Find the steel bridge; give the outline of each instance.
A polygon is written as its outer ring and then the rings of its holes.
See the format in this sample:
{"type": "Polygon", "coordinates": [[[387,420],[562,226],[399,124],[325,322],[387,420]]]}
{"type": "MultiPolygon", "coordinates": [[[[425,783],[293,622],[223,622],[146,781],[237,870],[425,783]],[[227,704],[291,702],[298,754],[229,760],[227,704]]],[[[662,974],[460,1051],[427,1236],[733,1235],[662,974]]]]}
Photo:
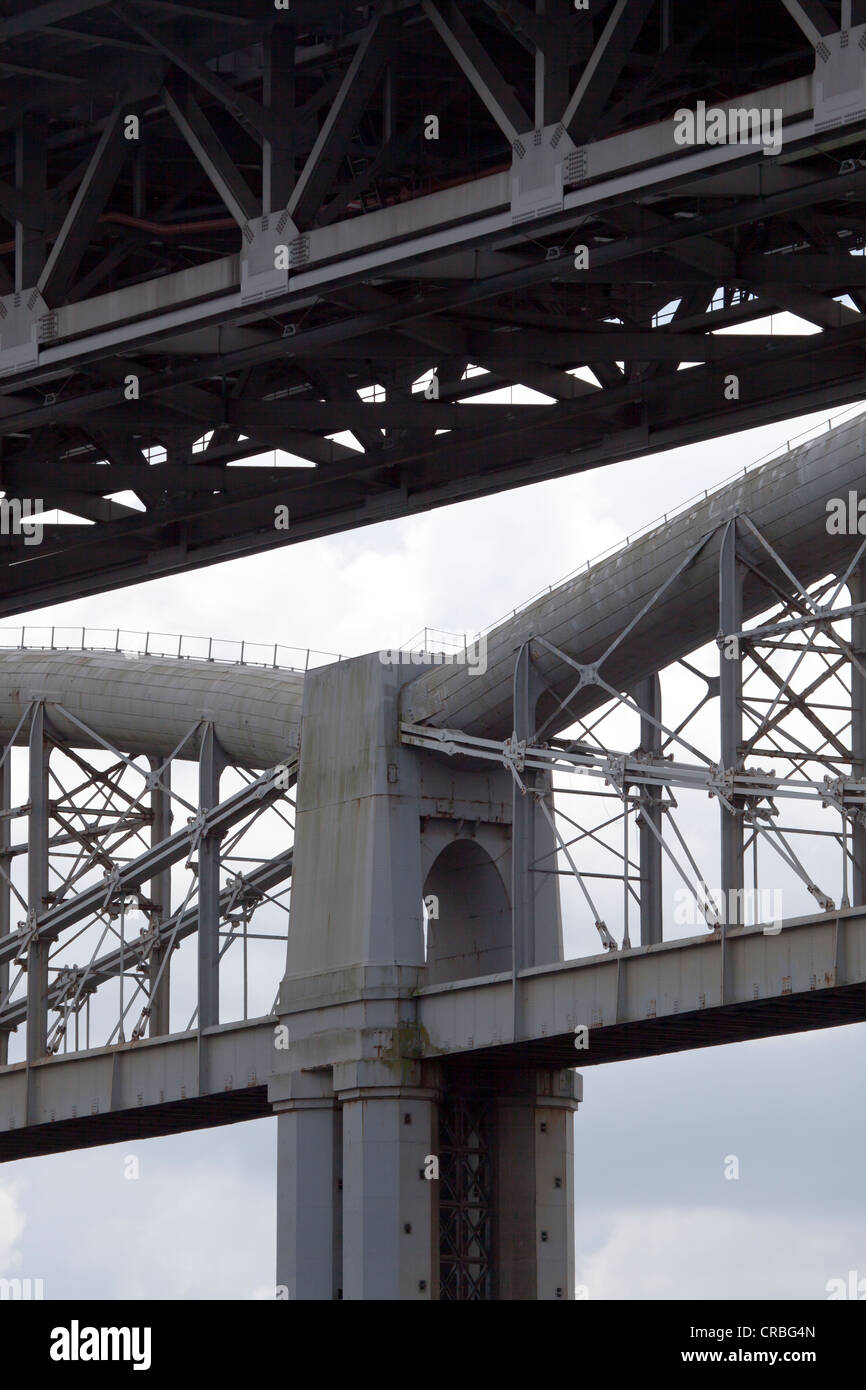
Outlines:
{"type": "Polygon", "coordinates": [[[300,670],[119,650],[15,648],[0,652],[0,735],[3,741],[0,885],[0,1155],[7,1159],[278,1114],[278,1284],[293,1298],[567,1298],[573,1295],[571,1116],[581,1095],[573,1067],[859,1021],[866,1011],[866,538],[827,519],[864,481],[865,414],[746,474],[542,596],[459,652],[388,651],[300,670]]]}
{"type": "MultiPolygon", "coordinates": [[[[581,1097],[575,1066],[852,1022],[866,1017],[866,553],[860,527],[865,425],[857,419],[742,476],[535,600],[459,652],[411,651],[332,660],[125,638],[0,638],[0,1155],[5,1159],[278,1115],[278,1290],[300,1299],[567,1299],[574,1295],[572,1115],[581,1097]]],[[[177,0],[0,0],[0,616],[36,608],[861,399],[865,393],[866,0],[726,0],[702,9],[682,0],[177,0]],[[800,330],[775,332],[780,311],[795,314],[800,330]]]]}
{"type": "Polygon", "coordinates": [[[2,614],[58,601],[742,429],[862,396],[864,249],[864,0],[720,0],[697,15],[689,0],[385,0],[201,0],[4,0],[0,7],[0,219],[0,486],[47,517],[42,546],[2,535],[2,614]],[[715,144],[703,127],[685,144],[681,117],[704,103],[734,138],[715,144]],[[816,332],[770,334],[761,324],[775,310],[792,310],[816,332]],[[531,400],[477,399],[512,383],[533,389],[531,400]],[[749,112],[771,118],[778,145],[768,144],[748,122],[749,112]],[[275,527],[275,507],[289,508],[289,530],[275,527]],[[274,450],[279,469],[248,463],[274,450]]]}

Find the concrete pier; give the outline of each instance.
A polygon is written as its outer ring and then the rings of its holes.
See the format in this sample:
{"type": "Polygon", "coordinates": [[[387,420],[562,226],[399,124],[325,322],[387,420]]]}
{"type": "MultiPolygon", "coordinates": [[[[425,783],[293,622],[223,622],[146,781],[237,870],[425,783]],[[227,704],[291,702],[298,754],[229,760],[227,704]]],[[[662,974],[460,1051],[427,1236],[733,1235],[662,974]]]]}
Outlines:
{"type": "MultiPolygon", "coordinates": [[[[399,740],[399,695],[418,668],[385,663],[375,654],[307,675],[302,716],[303,750],[297,790],[296,857],[286,975],[280,991],[280,1016],[289,1036],[269,1092],[279,1118],[278,1280],[291,1298],[427,1300],[443,1297],[562,1298],[573,1292],[572,1114],[577,1102],[573,1073],[529,1070],[474,1077],[419,1059],[422,1046],[415,995],[420,987],[512,972],[512,783],[505,770],[477,764],[453,767],[399,740]],[[452,1111],[457,1102],[461,1115],[486,1113],[487,1120],[449,1134],[448,1153],[441,1152],[440,1109],[452,1111]],[[425,944],[423,899],[429,904],[425,944]]],[[[530,898],[535,928],[519,945],[526,965],[552,964],[563,958],[557,876],[539,874],[530,898]]],[[[549,824],[528,806],[533,855],[553,854],[549,824]]]]}

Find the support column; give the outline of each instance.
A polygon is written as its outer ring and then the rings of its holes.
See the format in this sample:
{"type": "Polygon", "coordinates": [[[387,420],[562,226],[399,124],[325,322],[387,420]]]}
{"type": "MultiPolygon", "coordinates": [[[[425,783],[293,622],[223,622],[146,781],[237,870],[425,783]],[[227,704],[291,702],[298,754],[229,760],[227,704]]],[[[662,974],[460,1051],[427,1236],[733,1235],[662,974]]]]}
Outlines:
{"type": "MultiPolygon", "coordinates": [[[[149,1035],[153,1037],[170,1033],[170,954],[167,944],[157,944],[152,948],[149,961],[150,1001],[150,1018],[149,1035]]],[[[151,846],[157,846],[171,834],[171,766],[169,762],[161,774],[161,785],[152,787],[150,798],[152,815],[151,846]]],[[[149,882],[149,896],[154,905],[151,914],[151,928],[157,928],[171,916],[171,869],[167,868],[149,882]]],[[[149,762],[151,772],[156,773],[162,765],[161,759],[150,757],[149,762]]]]}
{"type": "Polygon", "coordinates": [[[342,1212],[341,1111],[331,1088],[329,1073],[300,1073],[282,1079],[270,1093],[278,1119],[277,1236],[277,1295],[293,1300],[334,1300],[341,1296],[342,1212]],[[276,1099],[282,1089],[286,1099],[276,1099]]]}
{"type": "Polygon", "coordinates": [[[44,267],[46,250],[46,189],[47,167],[46,146],[42,131],[35,125],[32,117],[25,115],[16,132],[15,154],[16,190],[20,195],[22,211],[26,212],[27,221],[15,220],[15,293],[35,286],[44,267]]]}
{"type": "MultiPolygon", "coordinates": [[[[550,872],[556,868],[556,838],[532,792],[548,793],[552,785],[550,773],[526,769],[521,775],[527,791],[524,795],[514,783],[512,795],[512,841],[511,874],[513,971],[515,979],[513,1008],[515,1037],[520,1036],[519,995],[516,977],[519,970],[562,960],[563,950],[558,877],[550,872]]],[[[519,651],[515,668],[513,691],[514,736],[519,742],[535,737],[538,699],[543,688],[532,663],[529,643],[519,651]]]]}
{"type": "Polygon", "coordinates": [[[140,218],[145,218],[147,213],[147,156],[146,131],[141,131],[132,159],[131,177],[132,181],[132,198],[133,216],[140,218]]]}
{"type": "Polygon", "coordinates": [[[438,1298],[438,1194],[436,1181],[425,1177],[425,1160],[436,1153],[436,1090],[395,1086],[356,1089],[341,1093],[343,1140],[343,1298],[357,1300],[423,1301],[438,1298]]]}
{"type": "Polygon", "coordinates": [[[265,216],[286,207],[295,184],[295,144],[293,133],[295,121],[295,55],[296,37],[294,27],[281,20],[271,31],[264,43],[265,64],[264,71],[264,104],[274,117],[281,133],[280,140],[265,140],[263,150],[263,187],[262,210],[265,216]]]}
{"type": "MultiPolygon", "coordinates": [[[[11,891],[9,881],[12,860],[9,851],[11,840],[11,825],[8,813],[11,807],[11,748],[6,750],[6,756],[0,767],[0,940],[9,934],[11,922],[11,891]]],[[[5,1029],[0,1029],[0,1066],[8,1064],[9,1031],[5,1029]]],[[[0,967],[0,1000],[4,999],[9,987],[9,963],[2,963],[0,967]]]]}
{"type": "MultiPolygon", "coordinates": [[[[29,743],[28,890],[28,913],[30,927],[45,909],[48,886],[48,768],[49,752],[45,732],[44,707],[43,702],[36,702],[32,710],[29,743]]],[[[27,1059],[33,1061],[45,1056],[47,1047],[47,1029],[48,967],[49,941],[32,941],[27,951],[27,1059]]]]}
{"type": "Polygon", "coordinates": [[[535,124],[538,129],[555,125],[568,104],[570,93],[570,68],[580,54],[583,45],[573,39],[563,45],[562,39],[564,18],[578,25],[581,21],[569,0],[536,0],[536,12],[546,25],[548,31],[544,47],[536,49],[535,82],[535,124]]]}
{"type": "MultiPolygon", "coordinates": [[[[219,897],[220,843],[216,836],[202,835],[199,843],[198,858],[198,1024],[199,1030],[219,1024],[219,931],[220,909],[219,897]]],[[[199,813],[209,810],[218,805],[220,777],[226,765],[225,757],[214,732],[213,725],[208,723],[202,736],[199,765],[199,813]]]]}
{"type": "Polygon", "coordinates": [[[572,1300],[575,1288],[574,1253],[574,1171],[573,1116],[582,1097],[582,1078],[571,1070],[561,1070],[504,1074],[495,1101],[494,1221],[494,1296],[497,1301],[525,1301],[572,1300]]]}
{"type": "MultiPolygon", "coordinates": [[[[535,807],[530,793],[522,794],[515,782],[513,792],[512,837],[512,933],[513,969],[515,974],[535,961],[535,909],[533,876],[531,871],[535,856],[535,807]]],[[[535,731],[535,711],[537,698],[529,646],[525,644],[518,654],[514,678],[513,712],[514,716],[514,739],[522,741],[531,739],[535,731]]],[[[527,769],[522,776],[527,788],[534,786],[534,774],[527,769]]],[[[517,1033],[517,1020],[515,1016],[515,1029],[517,1033]]]]}
{"type": "MultiPolygon", "coordinates": [[[[851,666],[851,722],[852,778],[859,780],[866,779],[866,679],[852,661],[851,666]]],[[[866,903],[866,826],[855,818],[852,822],[851,849],[853,859],[852,882],[852,906],[866,903]]],[[[852,617],[851,640],[852,651],[862,668],[866,671],[866,612],[852,617]]],[[[866,603],[866,561],[860,560],[848,582],[848,586],[852,604],[866,603]]]]}
{"type": "MultiPolygon", "coordinates": [[[[440,1259],[440,1203],[452,1227],[466,1233],[479,1200],[468,1173],[473,1157],[453,1131],[443,1137],[443,1162],[437,1179],[441,1069],[419,1059],[425,1046],[419,1029],[417,996],[426,979],[421,899],[425,884],[450,845],[464,842],[454,876],[492,885],[482,845],[508,853],[508,788],[501,777],[450,769],[400,740],[401,692],[415,672],[402,661],[376,653],[311,672],[304,691],[304,737],[297,792],[291,931],[277,1010],[286,1039],[276,1053],[269,1093],[273,1104],[306,1096],[280,1087],[331,1069],[342,1122],[342,1298],[354,1300],[429,1300],[440,1296],[440,1267],[476,1263],[471,1235],[449,1248],[443,1221],[445,1260],[440,1259]],[[463,1196],[448,1188],[448,1164],[465,1152],[463,1196]],[[458,807],[464,834],[454,839],[447,826],[458,807]]],[[[575,1104],[571,1072],[561,1092],[552,1081],[540,1090],[534,1070],[512,1113],[527,1120],[520,1136],[512,1137],[503,1119],[502,1199],[497,1210],[505,1233],[519,1224],[513,1204],[524,1205],[533,1231],[540,1220],[539,1248],[518,1259],[513,1234],[505,1237],[506,1288],[548,1289],[550,1298],[565,1297],[573,1286],[569,1115],[575,1104]],[[538,1106],[546,1128],[536,1136],[534,1122],[538,1106]]],[[[285,1207],[279,1284],[296,1285],[305,1247],[316,1251],[317,1289],[327,1288],[322,1271],[334,1242],[328,1215],[326,1174],[314,1171],[327,1145],[327,1122],[317,1107],[295,1108],[284,1130],[285,1207]],[[302,1201],[319,1213],[304,1226],[299,1214],[302,1201]]],[[[553,838],[530,797],[524,827],[524,872],[515,879],[535,920],[534,955],[522,956],[530,964],[561,959],[557,876],[533,873],[540,855],[553,869],[553,838]]],[[[527,655],[519,674],[514,728],[532,733],[538,682],[527,655]]],[[[431,955],[434,965],[509,947],[469,927],[462,943],[456,928],[444,956],[431,955]]],[[[476,882],[453,898],[457,915],[478,888],[480,911],[488,907],[476,882]]],[[[491,1197],[486,1186],[482,1214],[492,1227],[491,1197]]],[[[492,1283],[491,1260],[486,1258],[484,1290],[492,1283]]],[[[443,892],[440,919],[453,901],[443,892]]],[[[450,1280],[459,1295],[469,1280],[450,1280]]]]}
{"type": "MultiPolygon", "coordinates": [[[[739,647],[723,641],[720,650],[720,758],[723,771],[728,772],[739,767],[741,759],[742,727],[741,701],[742,667],[739,647]]],[[[724,895],[724,920],[729,925],[739,924],[742,914],[744,878],[743,817],[721,805],[721,889],[724,895]]],[[[736,522],[732,520],[725,526],[720,555],[720,635],[723,639],[742,630],[743,570],[737,559],[736,522]]]]}
{"type": "MultiPolygon", "coordinates": [[[[663,938],[662,884],[662,846],[660,838],[662,826],[662,802],[660,789],[647,787],[641,791],[639,821],[640,902],[641,945],[660,943],[663,938]]],[[[639,682],[634,691],[634,699],[644,713],[641,718],[640,752],[656,758],[661,755],[661,731],[653,721],[661,722],[661,697],[659,676],[654,674],[639,682]]]]}

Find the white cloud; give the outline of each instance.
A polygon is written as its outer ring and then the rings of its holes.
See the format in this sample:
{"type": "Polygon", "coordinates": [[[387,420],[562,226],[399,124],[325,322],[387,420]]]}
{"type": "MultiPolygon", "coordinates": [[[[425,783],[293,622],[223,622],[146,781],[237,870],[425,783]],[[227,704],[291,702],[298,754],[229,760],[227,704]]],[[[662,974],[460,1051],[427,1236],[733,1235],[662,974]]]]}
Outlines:
{"type": "MultiPolygon", "coordinates": [[[[275,1123],[271,1121],[105,1147],[16,1163],[15,1175],[27,1224],[19,1262],[22,1273],[43,1276],[50,1298],[82,1298],[184,1300],[210,1299],[247,1300],[274,1278],[276,1234],[275,1185],[275,1123]],[[129,1154],[139,1158],[140,1176],[134,1180],[125,1179],[129,1154]]],[[[2,1248],[2,1209],[0,1205],[0,1252],[2,1248]]]]}
{"type": "Polygon", "coordinates": [[[675,1300],[682,1299],[827,1299],[826,1284],[832,1278],[847,1280],[851,1268],[866,1276],[866,1219],[846,1220],[814,1218],[800,1211],[782,1214],[709,1207],[622,1210],[612,1218],[606,1240],[599,1250],[578,1259],[577,1283],[587,1285],[590,1300],[629,1299],[675,1300]]]}
{"type": "Polygon", "coordinates": [[[18,1246],[24,1229],[25,1217],[19,1205],[17,1186],[2,1185],[0,1189],[0,1277],[7,1277],[20,1268],[21,1256],[18,1246]]]}

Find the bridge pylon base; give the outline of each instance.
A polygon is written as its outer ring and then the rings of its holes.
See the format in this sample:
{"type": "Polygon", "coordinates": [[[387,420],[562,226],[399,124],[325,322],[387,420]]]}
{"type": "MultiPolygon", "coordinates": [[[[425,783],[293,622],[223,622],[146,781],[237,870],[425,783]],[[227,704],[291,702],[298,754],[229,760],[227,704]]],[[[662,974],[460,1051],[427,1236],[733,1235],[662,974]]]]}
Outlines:
{"type": "Polygon", "coordinates": [[[279,1083],[285,1099],[272,1092],[279,1124],[278,1173],[277,1284],[283,1298],[307,1300],[468,1301],[574,1299],[574,1186],[573,1115],[581,1098],[580,1078],[570,1070],[488,1070],[412,1064],[408,1084],[362,1085],[333,1090],[342,1068],[284,1076],[279,1083]]]}

